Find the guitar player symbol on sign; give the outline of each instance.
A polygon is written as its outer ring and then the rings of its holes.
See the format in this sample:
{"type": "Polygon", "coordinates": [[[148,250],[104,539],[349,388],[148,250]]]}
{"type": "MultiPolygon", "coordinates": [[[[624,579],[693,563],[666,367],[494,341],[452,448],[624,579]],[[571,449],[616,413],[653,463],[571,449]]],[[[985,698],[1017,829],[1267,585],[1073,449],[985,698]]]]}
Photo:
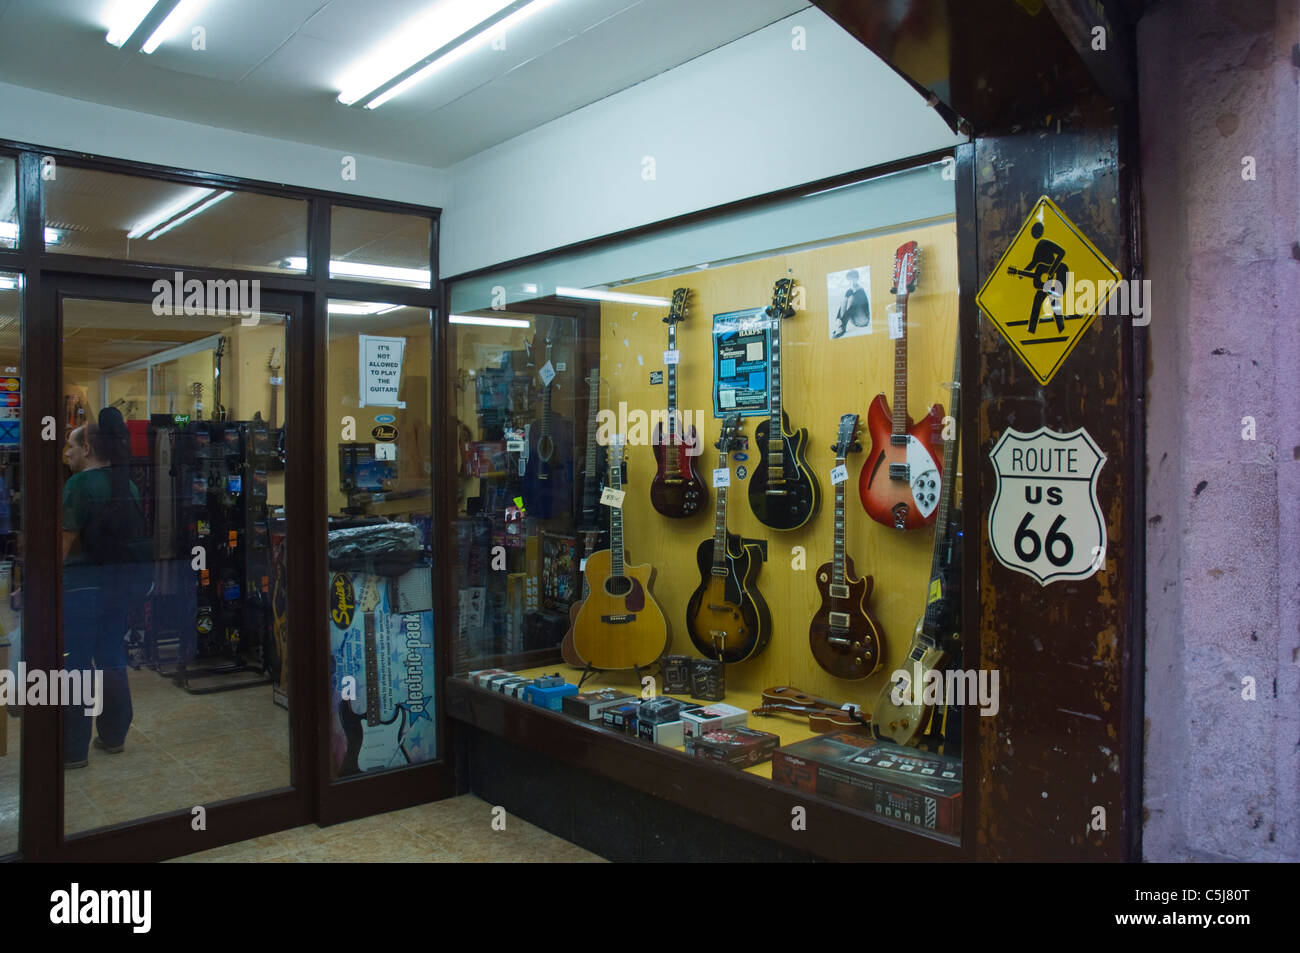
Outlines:
{"type": "MultiPolygon", "coordinates": [[[[1031,234],[1037,241],[1030,261],[1023,270],[1008,266],[1008,275],[1031,278],[1035,293],[1029,313],[1027,332],[1031,335],[1036,333],[1038,324],[1042,317],[1042,307],[1046,299],[1052,297],[1051,308],[1058,332],[1064,333],[1066,316],[1062,314],[1059,290],[1055,295],[1046,286],[1055,282],[1055,288],[1062,289],[1066,286],[1069,268],[1064,259],[1065,251],[1061,246],[1043,237],[1044,227],[1040,221],[1032,225],[1031,234]]],[[[1069,318],[1078,318],[1077,314],[1069,318]]]]}

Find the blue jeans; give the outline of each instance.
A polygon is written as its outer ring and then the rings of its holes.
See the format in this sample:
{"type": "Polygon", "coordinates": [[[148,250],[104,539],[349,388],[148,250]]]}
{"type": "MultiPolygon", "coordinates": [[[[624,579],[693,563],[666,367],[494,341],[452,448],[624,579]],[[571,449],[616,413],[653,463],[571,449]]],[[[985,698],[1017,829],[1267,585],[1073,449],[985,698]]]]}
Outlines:
{"type": "MultiPolygon", "coordinates": [[[[151,569],[150,564],[83,564],[64,567],[64,670],[78,672],[103,671],[102,710],[95,721],[98,734],[104,745],[114,747],[124,744],[133,716],[127,673],[124,639],[127,613],[146,593],[141,581],[151,569]]],[[[66,762],[85,761],[88,756],[94,716],[85,714],[84,709],[94,707],[88,703],[81,706],[69,706],[64,709],[64,757],[66,762]]]]}

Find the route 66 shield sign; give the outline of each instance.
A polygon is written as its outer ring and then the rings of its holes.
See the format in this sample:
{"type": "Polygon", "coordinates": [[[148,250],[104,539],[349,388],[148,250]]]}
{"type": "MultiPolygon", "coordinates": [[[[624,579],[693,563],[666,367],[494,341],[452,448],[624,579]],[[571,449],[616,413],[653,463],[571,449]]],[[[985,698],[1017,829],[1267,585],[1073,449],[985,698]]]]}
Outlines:
{"type": "Polygon", "coordinates": [[[1106,530],[1096,493],[1097,478],[1107,458],[1083,428],[1065,434],[1042,428],[1030,434],[1007,428],[990,454],[998,484],[989,515],[989,540],[996,558],[1010,569],[1032,576],[1043,586],[1056,580],[1090,578],[1105,562],[1106,530]]]}

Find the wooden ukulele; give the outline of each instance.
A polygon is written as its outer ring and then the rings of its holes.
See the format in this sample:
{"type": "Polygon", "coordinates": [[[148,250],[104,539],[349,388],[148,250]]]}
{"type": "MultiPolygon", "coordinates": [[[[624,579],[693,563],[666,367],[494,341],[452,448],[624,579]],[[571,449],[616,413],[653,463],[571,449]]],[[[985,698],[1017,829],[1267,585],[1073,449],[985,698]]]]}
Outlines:
{"type": "Polygon", "coordinates": [[[668,325],[668,353],[665,357],[668,392],[667,426],[662,422],[657,424],[653,439],[653,450],[657,463],[657,470],[650,487],[651,502],[657,512],[671,518],[688,518],[702,511],[708,492],[695,467],[695,459],[699,452],[698,436],[695,428],[680,432],[677,405],[677,324],[684,320],[689,289],[679,288],[674,291],[670,313],[663,319],[668,325]]]}
{"type": "Polygon", "coordinates": [[[805,459],[808,436],[806,428],[791,432],[788,416],[781,407],[781,389],[782,385],[780,331],[782,321],[796,313],[789,303],[795,286],[792,278],[782,278],[775,283],[772,301],[767,311],[770,321],[770,370],[768,378],[769,419],[759,424],[755,433],[755,442],[760,459],[749,482],[748,497],[752,510],[759,521],[770,528],[781,530],[793,530],[805,525],[817,510],[820,503],[820,487],[805,459]]]}
{"type": "MultiPolygon", "coordinates": [[[[756,584],[762,561],[761,548],[756,544],[744,544],[740,536],[727,531],[727,485],[715,486],[715,535],[700,544],[696,555],[702,581],[689,599],[687,610],[687,628],[695,648],[706,657],[731,663],[744,661],[757,655],[764,649],[771,635],[771,618],[767,605],[756,584]]],[[[718,471],[726,471],[728,482],[730,477],[729,455],[738,441],[740,415],[734,414],[725,419],[717,446],[719,452],[718,471]]]]}
{"type": "MultiPolygon", "coordinates": [[[[873,732],[877,737],[905,745],[915,745],[927,730],[933,714],[933,706],[924,703],[924,688],[928,672],[942,669],[949,659],[943,642],[956,622],[950,586],[961,583],[953,577],[951,556],[957,543],[959,529],[950,518],[955,471],[956,436],[951,440],[945,441],[932,566],[924,614],[917,625],[906,657],[898,670],[903,674],[882,689],[873,709],[873,732]],[[913,685],[918,665],[921,676],[921,685],[913,685]]],[[[955,414],[960,404],[959,356],[954,358],[953,404],[955,414]]]]}
{"type": "Polygon", "coordinates": [[[855,578],[853,563],[845,551],[845,533],[844,490],[847,474],[844,468],[848,454],[861,449],[855,441],[859,415],[848,414],[841,417],[836,445],[832,448],[836,455],[836,468],[841,479],[835,481],[834,559],[818,568],[816,576],[822,602],[810,625],[810,644],[813,656],[820,666],[835,677],[845,679],[863,679],[875,672],[883,661],[884,639],[880,624],[866,607],[873,588],[873,576],[855,578]]]}
{"type": "Polygon", "coordinates": [[[795,714],[808,717],[810,729],[817,732],[842,731],[846,730],[864,733],[870,730],[871,716],[862,713],[859,706],[852,704],[840,705],[789,686],[766,688],[762,694],[762,706],[753,710],[754,714],[764,716],[781,713],[795,714]]]}
{"type": "MultiPolygon", "coordinates": [[[[588,592],[574,623],[573,650],[585,664],[596,670],[644,669],[666,653],[669,641],[668,620],[651,593],[655,570],[647,564],[632,566],[625,564],[621,501],[609,505],[610,549],[595,552],[587,557],[585,576],[588,592]]],[[[622,439],[616,437],[609,449],[609,489],[621,496],[622,439]]]]}
{"type": "Polygon", "coordinates": [[[896,295],[896,309],[890,314],[890,333],[895,339],[895,376],[892,414],[884,394],[878,395],[869,407],[868,424],[872,445],[859,480],[860,497],[868,514],[879,523],[901,530],[919,528],[934,522],[941,477],[939,451],[944,411],[940,404],[933,405],[925,418],[914,424],[907,412],[907,304],[909,294],[914,291],[919,273],[919,246],[913,241],[898,247],[894,265],[892,293],[896,295]]]}
{"type": "Polygon", "coordinates": [[[221,403],[221,390],[222,360],[227,344],[227,337],[221,335],[215,351],[214,386],[212,421],[226,421],[227,414],[225,406],[221,403]]]}

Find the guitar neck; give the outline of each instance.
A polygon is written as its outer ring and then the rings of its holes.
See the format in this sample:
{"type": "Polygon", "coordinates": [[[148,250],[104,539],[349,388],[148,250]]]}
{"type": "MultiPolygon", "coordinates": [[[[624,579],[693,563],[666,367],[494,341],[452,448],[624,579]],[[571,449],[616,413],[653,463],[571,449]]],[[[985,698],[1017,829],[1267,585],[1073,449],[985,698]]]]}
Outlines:
{"type": "Polygon", "coordinates": [[[907,433],[907,315],[908,295],[904,293],[896,296],[896,308],[901,328],[901,332],[895,342],[894,397],[892,408],[892,432],[895,442],[906,439],[907,433]]]}
{"type": "MultiPolygon", "coordinates": [[[[727,543],[727,524],[726,520],[727,506],[727,486],[718,486],[715,491],[716,496],[713,571],[713,575],[724,576],[728,573],[725,560],[727,543]]],[[[718,469],[728,468],[728,454],[724,452],[719,455],[718,469]]]]}
{"type": "MultiPolygon", "coordinates": [[[[677,443],[676,435],[677,421],[677,363],[667,363],[666,370],[668,388],[667,405],[667,419],[665,433],[668,447],[675,447],[677,443]]],[[[670,476],[678,476],[680,471],[678,453],[669,452],[665,454],[666,466],[666,474],[670,476]]],[[[677,347],[676,338],[676,323],[669,323],[668,344],[669,350],[675,351],[677,347]]]]}
{"type": "Polygon", "coordinates": [[[551,413],[552,400],[551,397],[551,385],[547,384],[543,400],[543,412],[541,420],[541,435],[546,438],[550,433],[551,413]]]}
{"type": "MultiPolygon", "coordinates": [[[[940,495],[937,507],[934,546],[932,557],[930,596],[927,601],[926,611],[922,627],[922,635],[933,645],[938,645],[940,629],[946,612],[947,593],[945,588],[949,581],[945,577],[943,561],[950,531],[950,513],[955,482],[957,439],[955,433],[953,439],[944,441],[944,451],[940,495]],[[939,592],[938,597],[933,596],[937,585],[939,592]]],[[[958,346],[954,359],[952,394],[950,403],[952,416],[955,421],[960,413],[960,350],[958,346]]]]}
{"type": "MultiPolygon", "coordinates": [[[[835,484],[834,534],[834,550],[832,574],[832,583],[843,586],[846,577],[845,566],[845,514],[844,509],[845,489],[845,482],[835,484]]],[[[845,457],[837,457],[836,466],[843,466],[845,462],[845,457]]]]}
{"type": "Polygon", "coordinates": [[[598,455],[595,434],[596,436],[599,396],[599,386],[596,368],[593,368],[589,382],[590,388],[587,439],[586,470],[588,486],[594,486],[597,476],[596,470],[598,455]]]}
{"type": "MultiPolygon", "coordinates": [[[[611,577],[620,577],[624,575],[624,548],[622,518],[622,510],[620,506],[610,506],[610,531],[611,577]]],[[[610,464],[610,485],[615,490],[621,490],[621,455],[610,464]]]]}
{"type": "Polygon", "coordinates": [[[769,388],[770,418],[769,439],[781,437],[782,432],[781,355],[780,328],[782,322],[780,314],[773,314],[771,318],[769,388]]]}

